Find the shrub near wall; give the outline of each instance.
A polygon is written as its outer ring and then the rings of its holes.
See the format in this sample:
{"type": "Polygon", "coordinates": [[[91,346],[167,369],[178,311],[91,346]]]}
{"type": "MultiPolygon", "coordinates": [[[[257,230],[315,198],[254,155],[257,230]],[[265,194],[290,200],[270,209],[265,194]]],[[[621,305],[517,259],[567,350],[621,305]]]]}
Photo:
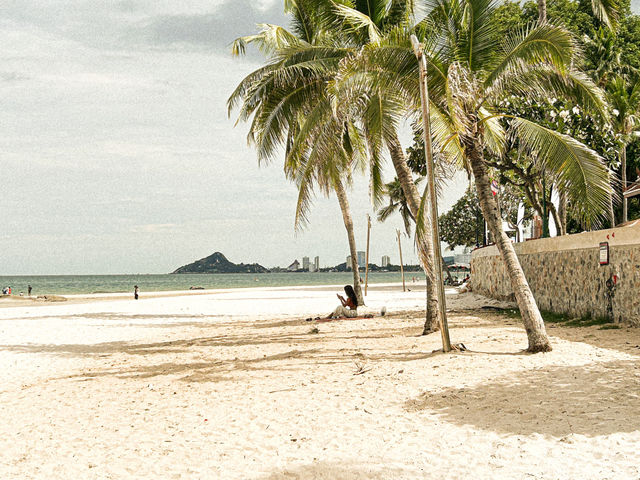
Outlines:
{"type": "MultiPolygon", "coordinates": [[[[628,226],[545,239],[532,240],[515,245],[516,252],[540,309],[574,316],[611,317],[616,321],[640,326],[640,220],[628,226]],[[599,265],[601,242],[609,242],[609,265],[599,265]],[[612,298],[606,280],[612,281],[616,280],[612,298]]],[[[473,251],[471,265],[472,286],[475,292],[494,298],[513,300],[513,292],[503,263],[495,245],[473,251]]]]}

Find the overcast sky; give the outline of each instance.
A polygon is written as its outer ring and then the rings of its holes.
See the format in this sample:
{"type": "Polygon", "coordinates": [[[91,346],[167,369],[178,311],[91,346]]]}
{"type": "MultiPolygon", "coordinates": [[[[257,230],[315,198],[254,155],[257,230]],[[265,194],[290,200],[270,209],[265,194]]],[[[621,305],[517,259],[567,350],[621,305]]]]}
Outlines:
{"type": "MultiPolygon", "coordinates": [[[[336,198],[317,198],[310,215],[310,227],[296,235],[293,228],[296,188],[285,180],[280,163],[258,168],[255,152],[246,145],[247,126],[227,117],[225,101],[244,75],[258,67],[260,58],[255,54],[243,59],[231,58],[228,44],[239,35],[254,33],[256,22],[286,24],[281,1],[219,0],[194,1],[144,0],[99,1],[95,0],[2,0],[0,8],[0,274],[164,273],[220,250],[232,261],[285,266],[297,258],[319,255],[323,267],[343,262],[349,250],[336,198]]],[[[385,253],[398,262],[394,231],[402,225],[399,217],[382,224],[373,221],[371,257],[377,264],[385,253]]],[[[366,179],[358,179],[350,195],[359,249],[364,250],[366,242],[366,215],[370,210],[366,179]]],[[[460,179],[441,202],[441,211],[448,208],[465,187],[460,179]]],[[[404,240],[404,261],[417,262],[411,240],[404,240]]]]}

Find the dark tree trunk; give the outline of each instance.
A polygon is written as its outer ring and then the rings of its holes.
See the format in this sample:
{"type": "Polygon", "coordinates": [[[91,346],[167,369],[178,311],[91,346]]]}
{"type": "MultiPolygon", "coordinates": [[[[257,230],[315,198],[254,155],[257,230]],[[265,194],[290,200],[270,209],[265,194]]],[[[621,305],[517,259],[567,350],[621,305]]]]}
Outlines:
{"type": "MultiPolygon", "coordinates": [[[[427,278],[427,308],[426,319],[423,330],[423,336],[439,330],[437,290],[433,280],[434,264],[434,249],[430,235],[430,225],[426,224],[423,230],[425,233],[416,239],[420,260],[427,278]]],[[[399,139],[395,135],[387,144],[396,173],[403,190],[410,211],[414,218],[418,217],[421,200],[403,151],[399,139]]],[[[425,215],[425,223],[429,222],[428,215],[425,215]]],[[[416,227],[416,236],[419,231],[416,227]]]]}
{"type": "Polygon", "coordinates": [[[541,352],[547,352],[552,350],[545,328],[544,323],[511,241],[504,232],[501,219],[498,213],[498,207],[491,190],[490,181],[484,160],[482,148],[478,140],[472,136],[464,140],[465,154],[471,165],[474,177],[481,210],[504,262],[522,317],[528,339],[528,351],[532,353],[541,352]]]}

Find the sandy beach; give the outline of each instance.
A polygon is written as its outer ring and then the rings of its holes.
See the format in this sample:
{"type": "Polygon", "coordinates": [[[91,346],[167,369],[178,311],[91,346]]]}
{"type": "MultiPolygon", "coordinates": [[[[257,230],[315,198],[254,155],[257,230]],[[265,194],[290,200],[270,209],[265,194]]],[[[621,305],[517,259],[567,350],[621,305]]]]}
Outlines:
{"type": "Polygon", "coordinates": [[[425,298],[421,288],[403,293],[397,285],[370,288],[364,313],[375,313],[375,318],[318,322],[304,319],[328,314],[337,304],[338,287],[265,288],[145,295],[138,301],[124,297],[76,298],[60,303],[9,301],[0,308],[0,439],[0,479],[119,479],[123,478],[266,479],[631,479],[640,478],[640,330],[631,328],[609,329],[547,325],[555,349],[549,354],[525,355],[526,335],[519,321],[491,308],[506,305],[474,295],[449,292],[448,303],[452,342],[465,344],[469,351],[442,355],[440,334],[420,336],[425,298]],[[384,305],[387,316],[378,315],[384,305]]]}

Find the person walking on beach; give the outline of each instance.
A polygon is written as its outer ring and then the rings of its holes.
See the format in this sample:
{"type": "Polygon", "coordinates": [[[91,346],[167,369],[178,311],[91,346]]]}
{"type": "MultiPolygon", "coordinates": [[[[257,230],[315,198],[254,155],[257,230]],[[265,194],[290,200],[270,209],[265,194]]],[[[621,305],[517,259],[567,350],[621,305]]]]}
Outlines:
{"type": "Polygon", "coordinates": [[[337,296],[341,303],[327,318],[340,318],[342,317],[353,318],[357,316],[357,298],[354,290],[351,285],[347,285],[343,288],[347,296],[346,299],[339,294],[337,296]]]}
{"type": "Polygon", "coordinates": [[[139,296],[139,288],[136,284],[134,287],[134,299],[137,300],[138,300],[139,296]]]}
{"type": "Polygon", "coordinates": [[[28,286],[28,296],[31,296],[32,288],[30,284],[28,286]]]}

